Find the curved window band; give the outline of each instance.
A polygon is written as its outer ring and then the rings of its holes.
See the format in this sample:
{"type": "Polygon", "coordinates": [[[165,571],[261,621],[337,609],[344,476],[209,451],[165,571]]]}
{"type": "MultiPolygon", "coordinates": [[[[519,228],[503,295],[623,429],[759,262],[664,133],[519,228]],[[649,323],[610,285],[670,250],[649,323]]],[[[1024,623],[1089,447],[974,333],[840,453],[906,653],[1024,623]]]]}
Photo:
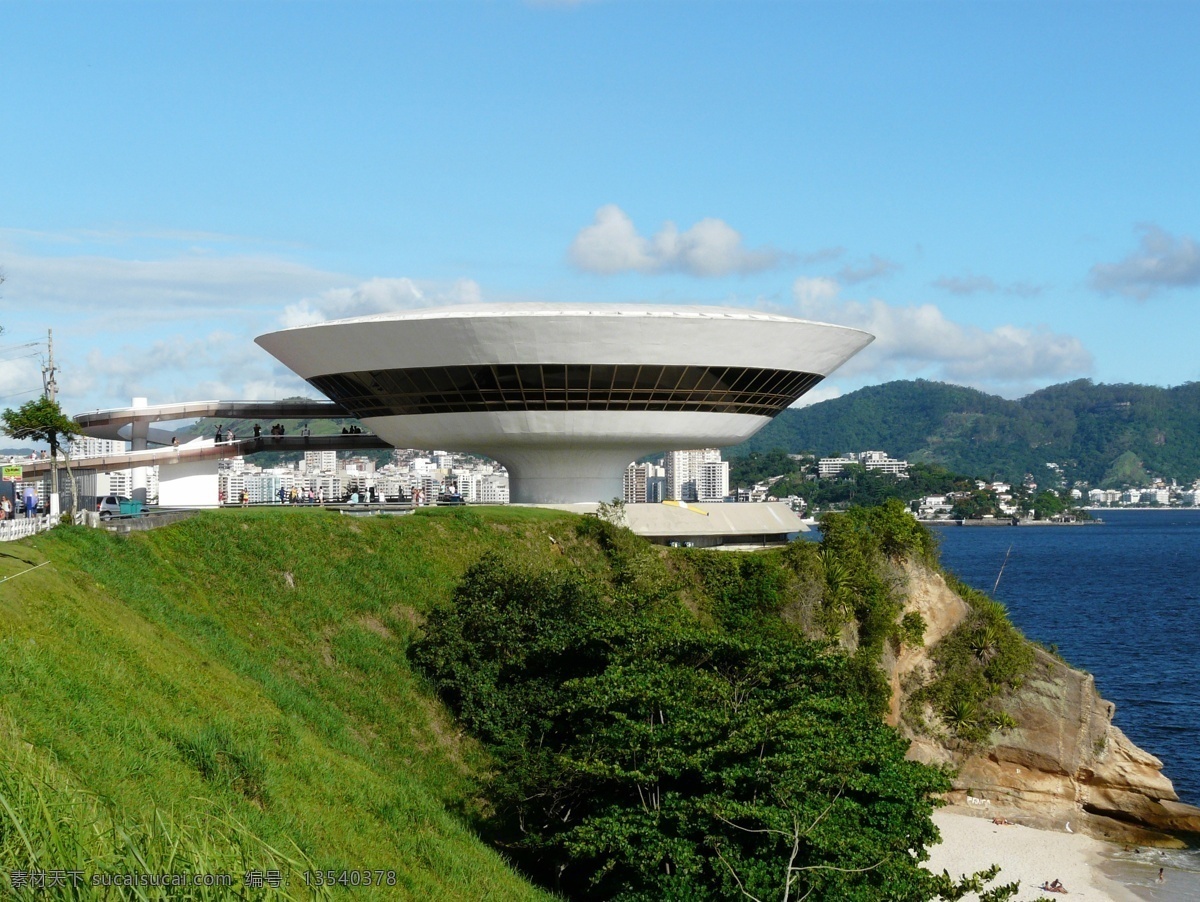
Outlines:
{"type": "Polygon", "coordinates": [[[307,382],[360,418],[420,414],[549,410],[688,411],[776,416],[823,379],[819,374],[763,368],[604,364],[488,364],[359,371],[310,377],[307,382]]]}

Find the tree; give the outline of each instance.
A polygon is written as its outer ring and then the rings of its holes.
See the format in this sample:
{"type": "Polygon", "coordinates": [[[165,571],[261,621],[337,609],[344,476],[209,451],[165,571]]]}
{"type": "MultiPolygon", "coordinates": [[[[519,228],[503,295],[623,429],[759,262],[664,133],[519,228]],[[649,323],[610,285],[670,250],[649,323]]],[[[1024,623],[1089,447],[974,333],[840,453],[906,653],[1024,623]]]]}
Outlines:
{"type": "MultiPolygon", "coordinates": [[[[930,819],[934,794],[949,786],[945,773],[905,759],[907,742],[881,721],[882,694],[856,691],[855,661],[823,644],[767,630],[752,618],[718,617],[729,633],[697,624],[672,600],[637,603],[593,572],[567,567],[540,572],[490,554],[467,571],[451,606],[431,612],[423,637],[408,649],[413,660],[468,729],[485,744],[494,762],[482,832],[532,878],[568,897],[637,900],[771,899],[918,900],[960,898],[969,887],[978,890],[995,872],[957,881],[919,868],[938,832],[930,819]]],[[[727,557],[719,557],[693,588],[717,593],[715,610],[773,608],[774,579],[727,557]],[[734,598],[742,581],[750,598],[734,598]]],[[[587,518],[580,537],[624,532],[597,518],[587,518]]],[[[622,580],[629,549],[604,548],[622,580]]],[[[1016,887],[1000,887],[979,898],[1006,899],[1016,887]]]]}
{"type": "MultiPolygon", "coordinates": [[[[28,401],[16,410],[6,409],[0,416],[5,433],[19,440],[33,440],[45,442],[50,446],[51,466],[51,492],[58,493],[57,453],[62,441],[81,434],[76,422],[64,414],[56,401],[43,397],[28,401]]],[[[71,500],[72,510],[75,504],[74,480],[70,470],[69,449],[66,455],[67,472],[72,485],[71,500]]]]}

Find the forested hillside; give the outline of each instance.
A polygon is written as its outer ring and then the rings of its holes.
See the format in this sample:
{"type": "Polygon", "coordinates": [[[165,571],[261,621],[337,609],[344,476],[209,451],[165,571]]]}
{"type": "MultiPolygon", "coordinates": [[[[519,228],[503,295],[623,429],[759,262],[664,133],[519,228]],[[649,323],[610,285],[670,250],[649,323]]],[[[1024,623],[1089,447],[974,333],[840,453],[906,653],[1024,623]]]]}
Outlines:
{"type": "Polygon", "coordinates": [[[790,452],[810,451],[822,456],[855,450],[880,449],[910,460],[938,463],[953,471],[1017,481],[1027,472],[1044,478],[1047,462],[1060,465],[1067,480],[1117,487],[1147,474],[1188,483],[1200,477],[1200,382],[1169,388],[1129,384],[1095,384],[1085,379],[1053,386],[1012,401],[957,385],[918,380],[890,382],[805,408],[787,410],[748,442],[730,451],[731,455],[782,448],[790,452]]]}

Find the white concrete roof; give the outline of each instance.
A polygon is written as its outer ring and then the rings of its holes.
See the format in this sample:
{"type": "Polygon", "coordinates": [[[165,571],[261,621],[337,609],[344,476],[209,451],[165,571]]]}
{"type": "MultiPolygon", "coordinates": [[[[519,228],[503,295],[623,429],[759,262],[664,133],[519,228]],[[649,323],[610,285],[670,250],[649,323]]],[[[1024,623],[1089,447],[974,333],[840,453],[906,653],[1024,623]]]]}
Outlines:
{"type": "Polygon", "coordinates": [[[402,310],[302,325],[279,331],[288,331],[310,328],[314,325],[333,325],[440,319],[503,317],[623,317],[725,319],[791,323],[812,321],[779,314],[742,308],[705,305],[516,303],[512,304],[492,304],[458,305],[402,310]]]}
{"type": "Polygon", "coordinates": [[[628,504],[625,509],[629,528],[640,536],[724,536],[728,537],[805,532],[808,528],[786,503],[768,502],[763,503],[718,503],[708,504],[690,503],[685,506],[667,504],[628,504]]]}
{"type": "Polygon", "coordinates": [[[549,363],[696,365],[770,368],[827,375],[873,340],[871,335],[856,329],[747,310],[716,307],[649,305],[492,305],[421,309],[308,325],[260,335],[254,341],[303,378],[355,371],[458,365],[549,363]]]}
{"type": "MultiPolygon", "coordinates": [[[[680,537],[722,536],[732,538],[741,536],[752,537],[767,534],[810,532],[808,525],[784,502],[744,503],[694,503],[668,502],[625,504],[625,525],[636,534],[651,537],[680,537]]],[[[583,503],[538,505],[582,514],[596,513],[599,507],[598,503],[583,503]]]]}

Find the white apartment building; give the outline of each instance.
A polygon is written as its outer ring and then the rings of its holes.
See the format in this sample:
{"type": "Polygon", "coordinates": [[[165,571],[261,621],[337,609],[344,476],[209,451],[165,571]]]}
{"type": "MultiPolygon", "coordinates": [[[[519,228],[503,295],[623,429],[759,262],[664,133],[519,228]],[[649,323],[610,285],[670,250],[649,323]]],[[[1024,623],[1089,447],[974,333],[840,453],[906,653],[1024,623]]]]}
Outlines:
{"type": "Polygon", "coordinates": [[[393,472],[377,474],[376,481],[376,490],[382,495],[385,500],[392,501],[399,500],[406,491],[409,485],[408,480],[401,474],[393,472]]]}
{"type": "Polygon", "coordinates": [[[337,469],[337,451],[330,450],[328,451],[306,451],[304,457],[304,470],[305,474],[328,473],[335,473],[337,469]]]}
{"type": "MultiPolygon", "coordinates": [[[[701,500],[699,496],[703,480],[703,466],[708,463],[722,463],[719,449],[711,448],[668,452],[665,458],[665,474],[666,498],[672,500],[694,501],[701,500]]],[[[728,467],[726,463],[725,494],[728,494],[728,467]]]]}
{"type": "Polygon", "coordinates": [[[70,446],[70,454],[73,459],[104,456],[127,453],[128,445],[125,441],[104,439],[87,436],[79,436],[72,439],[70,446]]]}
{"type": "Polygon", "coordinates": [[[861,464],[864,468],[902,477],[907,476],[908,461],[890,458],[885,451],[865,451],[848,453],[836,458],[821,458],[818,463],[818,474],[820,478],[827,478],[835,475],[851,463],[861,464]]]}
{"type": "Polygon", "coordinates": [[[625,471],[623,498],[628,503],[660,503],[665,498],[665,470],[663,466],[650,463],[639,464],[631,463],[625,471]]]}
{"type": "Polygon", "coordinates": [[[480,504],[509,504],[509,476],[492,473],[481,477],[480,484],[480,504]]]}
{"type": "Polygon", "coordinates": [[[324,502],[340,502],[344,495],[344,489],[341,477],[335,473],[311,473],[305,476],[304,488],[312,492],[313,496],[324,502]]]}
{"type": "Polygon", "coordinates": [[[1170,501],[1170,493],[1169,489],[1163,488],[1153,488],[1140,490],[1140,503],[1145,504],[1151,504],[1168,505],[1170,501]]]}
{"type": "Polygon", "coordinates": [[[627,503],[646,503],[647,464],[640,464],[630,463],[625,472],[623,479],[623,500],[627,503]]]}
{"type": "Polygon", "coordinates": [[[923,497],[918,500],[918,517],[923,518],[934,518],[940,515],[948,515],[953,507],[954,500],[946,495],[932,495],[923,497]]]}
{"type": "Polygon", "coordinates": [[[708,461],[701,466],[697,484],[697,500],[703,502],[713,502],[722,501],[729,493],[729,461],[708,461]]]}
{"type": "MultiPolygon", "coordinates": [[[[281,474],[277,471],[265,471],[258,473],[248,473],[243,475],[243,485],[248,497],[249,503],[254,504],[274,503],[278,501],[280,488],[284,486],[281,474]]],[[[237,501],[235,496],[231,501],[237,501]]]]}

